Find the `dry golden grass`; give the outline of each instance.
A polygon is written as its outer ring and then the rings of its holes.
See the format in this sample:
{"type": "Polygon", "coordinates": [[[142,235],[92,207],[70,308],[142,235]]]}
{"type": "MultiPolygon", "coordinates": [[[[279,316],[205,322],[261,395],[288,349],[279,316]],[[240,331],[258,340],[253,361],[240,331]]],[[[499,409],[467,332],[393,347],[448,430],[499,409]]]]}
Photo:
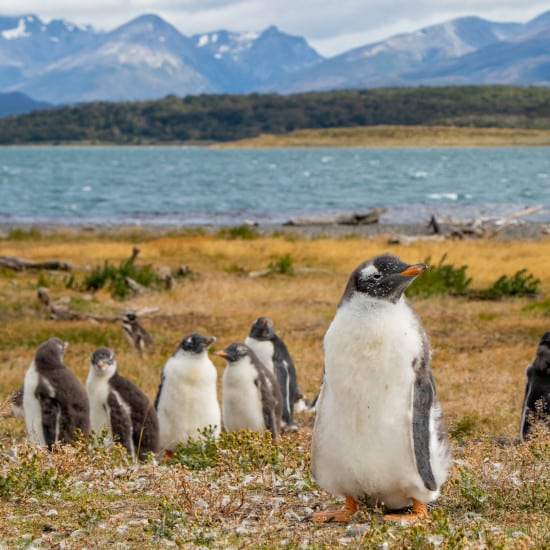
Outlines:
{"type": "MultiPolygon", "coordinates": [[[[493,438],[517,436],[526,365],[533,359],[539,338],[550,326],[550,238],[519,242],[509,240],[417,241],[408,245],[387,245],[387,236],[368,238],[308,238],[275,236],[246,240],[227,240],[214,235],[158,234],[132,231],[101,236],[70,230],[30,239],[1,241],[2,254],[37,260],[59,258],[73,263],[75,282],[80,283],[89,269],[107,259],[115,265],[129,256],[134,245],[141,249],[137,262],[172,268],[188,264],[194,275],[178,281],[173,291],[153,291],[120,303],[103,290],[93,295],[66,286],[68,274],[0,271],[0,397],[7,414],[9,394],[19,387],[38,344],[54,334],[71,342],[65,360],[83,382],[87,375],[89,357],[97,345],[112,345],[119,358],[119,369],[154,399],[162,366],[183,336],[193,330],[217,336],[216,348],[244,339],[255,317],[270,315],[296,362],[301,389],[311,398],[317,393],[323,369],[322,341],[350,271],[364,259],[386,250],[414,263],[430,256],[435,264],[445,253],[449,264],[467,266],[475,288],[486,288],[502,274],[511,275],[524,267],[540,280],[541,298],[482,301],[456,297],[414,299],[414,304],[428,331],[433,347],[433,369],[444,412],[453,436],[457,461],[434,509],[432,521],[420,527],[387,527],[376,510],[361,510],[357,533],[342,526],[318,527],[298,520],[311,510],[328,506],[337,499],[319,490],[309,476],[308,454],[312,417],[300,416],[301,433],[285,435],[280,445],[280,464],[244,474],[232,462],[194,473],[176,466],[130,465],[122,455],[71,448],[37,455],[40,472],[51,468],[70,485],[42,492],[36,488],[30,495],[4,494],[5,518],[0,535],[9,547],[20,547],[35,539],[54,546],[62,541],[71,548],[100,547],[115,543],[134,548],[164,547],[170,540],[179,545],[274,547],[280,545],[322,547],[353,545],[430,548],[437,541],[446,548],[472,546],[540,548],[550,546],[550,528],[544,522],[550,509],[549,438],[543,435],[532,444],[500,448],[493,438]],[[142,360],[128,345],[118,324],[50,320],[36,298],[37,287],[47,285],[53,298],[70,297],[70,306],[92,313],[116,314],[125,308],[157,307],[158,311],[142,321],[155,340],[155,350],[142,360]],[[308,272],[252,278],[245,273],[261,269],[289,253],[295,268],[311,268],[308,272]],[[54,508],[58,515],[45,515],[54,508]]],[[[36,451],[24,446],[24,426],[20,420],[4,417],[0,439],[2,477],[36,451]]],[[[224,362],[213,358],[221,376],[224,362]]],[[[31,466],[16,474],[24,478],[31,466]]]]}
{"type": "Polygon", "coordinates": [[[257,137],[216,145],[216,147],[306,147],[310,146],[323,147],[388,147],[397,146],[401,147],[464,146],[550,146],[550,130],[537,130],[498,128],[485,128],[442,126],[416,126],[382,125],[373,126],[342,128],[310,129],[298,130],[280,135],[263,134],[257,137]]]}

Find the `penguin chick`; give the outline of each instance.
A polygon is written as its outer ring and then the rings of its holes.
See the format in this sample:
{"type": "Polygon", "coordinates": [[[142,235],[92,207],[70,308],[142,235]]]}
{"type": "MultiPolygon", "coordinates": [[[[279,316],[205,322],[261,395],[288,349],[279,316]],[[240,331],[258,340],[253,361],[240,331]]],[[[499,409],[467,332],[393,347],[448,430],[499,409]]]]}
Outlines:
{"type": "Polygon", "coordinates": [[[70,369],[63,364],[62,358],[68,344],[57,338],[51,338],[39,346],[39,347],[25,375],[23,391],[23,405],[27,435],[30,442],[51,447],[57,442],[67,443],[75,439],[78,429],[87,437],[90,430],[90,414],[88,397],[85,389],[70,369]]]}
{"type": "Polygon", "coordinates": [[[228,431],[237,431],[243,429],[249,429],[261,432],[270,431],[272,435],[272,440],[275,441],[281,429],[283,403],[280,389],[274,375],[262,364],[254,352],[247,345],[240,343],[233,343],[215,354],[226,359],[227,365],[222,376],[222,414],[224,426],[228,431]]]}
{"type": "Polygon", "coordinates": [[[550,430],[550,330],[541,337],[534,361],[526,370],[527,381],[522,408],[520,431],[520,439],[525,439],[529,434],[533,427],[534,422],[539,421],[544,421],[550,430]]]}
{"type": "Polygon", "coordinates": [[[98,436],[106,428],[114,440],[120,442],[127,450],[132,457],[144,460],[148,453],[157,453],[159,449],[159,425],[156,411],[146,395],[135,385],[130,381],[117,373],[117,363],[115,355],[111,348],[101,347],[94,351],[91,357],[90,368],[86,384],[90,405],[91,428],[98,436]]]}
{"type": "Polygon", "coordinates": [[[276,334],[273,323],[268,317],[259,317],[252,325],[250,332],[244,343],[254,352],[260,361],[275,377],[279,385],[283,402],[282,426],[294,430],[298,429],[293,416],[296,403],[299,399],[303,400],[303,395],[298,386],[295,366],[286,346],[283,340],[276,334]]]}
{"type": "Polygon", "coordinates": [[[143,327],[139,321],[136,312],[133,310],[127,310],[122,317],[121,322],[124,333],[128,341],[138,352],[141,356],[149,349],[153,348],[153,340],[151,336],[143,327]]]}
{"type": "Polygon", "coordinates": [[[217,370],[208,356],[208,348],[216,339],[212,336],[208,337],[198,333],[192,333],[183,338],[176,350],[163,367],[161,380],[155,402],[159,418],[160,436],[160,448],[172,452],[178,443],[187,442],[189,438],[197,438],[202,430],[211,427],[215,438],[219,435],[221,427],[221,413],[217,393],[217,370]]]}
{"type": "MultiPolygon", "coordinates": [[[[420,320],[404,295],[405,288],[428,267],[424,264],[409,265],[393,255],[383,254],[362,263],[352,272],[339,305],[325,336],[325,372],[318,403],[311,448],[312,470],[319,485],[329,492],[346,498],[345,510],[319,512],[312,517],[314,521],[348,521],[357,509],[359,499],[365,499],[372,504],[382,504],[389,510],[398,510],[412,505],[412,516],[427,517],[427,503],[437,499],[441,485],[445,481],[450,463],[449,444],[430,368],[430,344],[420,320]]],[[[400,515],[388,515],[387,519],[402,519],[400,515]]]]}

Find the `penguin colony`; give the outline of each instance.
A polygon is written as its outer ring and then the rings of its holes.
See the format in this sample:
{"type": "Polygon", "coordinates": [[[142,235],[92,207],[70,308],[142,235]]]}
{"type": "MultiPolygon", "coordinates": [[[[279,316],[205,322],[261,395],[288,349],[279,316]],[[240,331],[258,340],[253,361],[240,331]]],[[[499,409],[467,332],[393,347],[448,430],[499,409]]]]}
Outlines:
{"type": "MultiPolygon", "coordinates": [[[[311,447],[312,472],[319,485],[330,493],[346,498],[344,509],[316,512],[311,519],[316,522],[349,521],[362,501],[394,511],[411,508],[409,516],[427,517],[427,505],[437,499],[451,463],[450,446],[430,366],[431,354],[430,342],[421,322],[404,293],[409,284],[428,267],[424,264],[407,264],[391,254],[381,254],[360,264],[351,274],[324,339],[325,363],[321,388],[315,400],[315,419],[311,447]]],[[[49,447],[91,434],[121,443],[132,457],[140,459],[163,451],[170,455],[179,443],[201,435],[208,428],[216,438],[223,426],[226,430],[250,429],[270,433],[274,442],[282,429],[297,430],[293,411],[305,399],[298,386],[295,366],[283,341],[277,336],[271,320],[264,316],[255,320],[244,343],[235,342],[214,354],[227,360],[222,379],[222,407],[217,398],[217,371],[207,355],[216,337],[193,333],[185,336],[164,366],[154,405],[136,385],[119,374],[114,351],[101,347],[93,352],[85,388],[62,360],[68,344],[54,337],[40,345],[25,375],[23,387],[13,396],[12,413],[25,419],[28,441],[49,447]]],[[[535,359],[526,372],[527,381],[521,415],[520,440],[529,436],[537,422],[550,428],[550,331],[540,339],[535,359]]],[[[140,355],[153,343],[131,311],[123,320],[123,330],[140,355]]],[[[390,513],[386,519],[402,519],[402,514],[390,513]]]]}

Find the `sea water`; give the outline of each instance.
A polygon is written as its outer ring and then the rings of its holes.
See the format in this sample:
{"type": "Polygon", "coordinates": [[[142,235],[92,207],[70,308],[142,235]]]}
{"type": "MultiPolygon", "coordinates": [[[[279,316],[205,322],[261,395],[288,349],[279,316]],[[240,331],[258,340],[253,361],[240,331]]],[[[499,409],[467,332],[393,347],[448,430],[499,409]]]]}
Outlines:
{"type": "Polygon", "coordinates": [[[388,209],[380,219],[381,223],[407,223],[424,222],[432,215],[452,219],[498,218],[531,206],[542,206],[528,221],[550,221],[550,149],[542,147],[468,148],[278,148],[262,149],[187,147],[24,146],[20,147],[0,147],[0,223],[15,223],[181,225],[211,224],[218,225],[237,225],[249,219],[264,224],[280,224],[294,217],[345,214],[381,207],[388,209]]]}

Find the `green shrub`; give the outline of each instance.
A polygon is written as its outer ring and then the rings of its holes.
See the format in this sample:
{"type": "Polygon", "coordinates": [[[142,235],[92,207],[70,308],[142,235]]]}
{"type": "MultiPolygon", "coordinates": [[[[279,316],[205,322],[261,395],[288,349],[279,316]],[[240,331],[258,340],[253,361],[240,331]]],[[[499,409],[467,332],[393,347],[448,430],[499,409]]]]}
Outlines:
{"type": "Polygon", "coordinates": [[[32,227],[28,229],[21,228],[17,228],[13,229],[8,233],[7,238],[9,240],[21,241],[26,240],[39,240],[43,237],[39,229],[32,227]]]}
{"type": "Polygon", "coordinates": [[[38,453],[34,453],[30,458],[24,458],[20,465],[10,470],[5,474],[0,475],[0,496],[6,498],[15,496],[19,498],[27,498],[32,495],[39,495],[46,491],[54,490],[58,490],[64,486],[64,479],[59,476],[55,468],[44,468],[38,453]]]}
{"type": "Polygon", "coordinates": [[[432,295],[452,293],[453,294],[466,294],[472,279],[466,276],[466,271],[468,266],[464,265],[458,268],[450,264],[444,264],[448,254],[444,254],[436,265],[430,267],[431,257],[425,258],[425,263],[429,266],[427,270],[411,284],[407,291],[407,295],[412,296],[420,296],[427,297],[432,295]]]}
{"type": "Polygon", "coordinates": [[[537,294],[539,289],[540,281],[531,274],[525,268],[518,271],[511,277],[504,275],[499,278],[487,289],[481,292],[481,296],[488,298],[497,298],[505,296],[533,296],[537,294]]]}
{"type": "Polygon", "coordinates": [[[261,468],[267,465],[277,465],[279,461],[278,447],[272,444],[270,432],[262,434],[251,430],[223,431],[218,438],[214,437],[213,428],[209,427],[199,433],[199,438],[189,438],[187,442],[178,444],[174,452],[174,459],[191,470],[200,470],[217,466],[222,462],[227,465],[233,470],[248,472],[261,468]]]}
{"type": "Polygon", "coordinates": [[[282,256],[276,260],[272,262],[270,262],[268,266],[271,271],[275,273],[290,275],[294,275],[293,259],[290,253],[287,253],[282,256]]]}
{"type": "Polygon", "coordinates": [[[228,239],[237,239],[250,240],[255,239],[259,237],[259,233],[257,229],[252,226],[248,224],[241,224],[241,225],[228,228],[224,228],[217,232],[217,236],[221,238],[228,239]]]}
{"type": "Polygon", "coordinates": [[[89,275],[85,276],[84,285],[85,290],[89,290],[93,291],[98,290],[109,284],[109,289],[113,298],[124,299],[129,295],[131,290],[126,281],[128,276],[144,287],[156,286],[160,284],[160,279],[151,265],[138,266],[134,262],[134,257],[121,262],[118,267],[111,265],[107,259],[102,266],[96,266],[89,275]]]}

